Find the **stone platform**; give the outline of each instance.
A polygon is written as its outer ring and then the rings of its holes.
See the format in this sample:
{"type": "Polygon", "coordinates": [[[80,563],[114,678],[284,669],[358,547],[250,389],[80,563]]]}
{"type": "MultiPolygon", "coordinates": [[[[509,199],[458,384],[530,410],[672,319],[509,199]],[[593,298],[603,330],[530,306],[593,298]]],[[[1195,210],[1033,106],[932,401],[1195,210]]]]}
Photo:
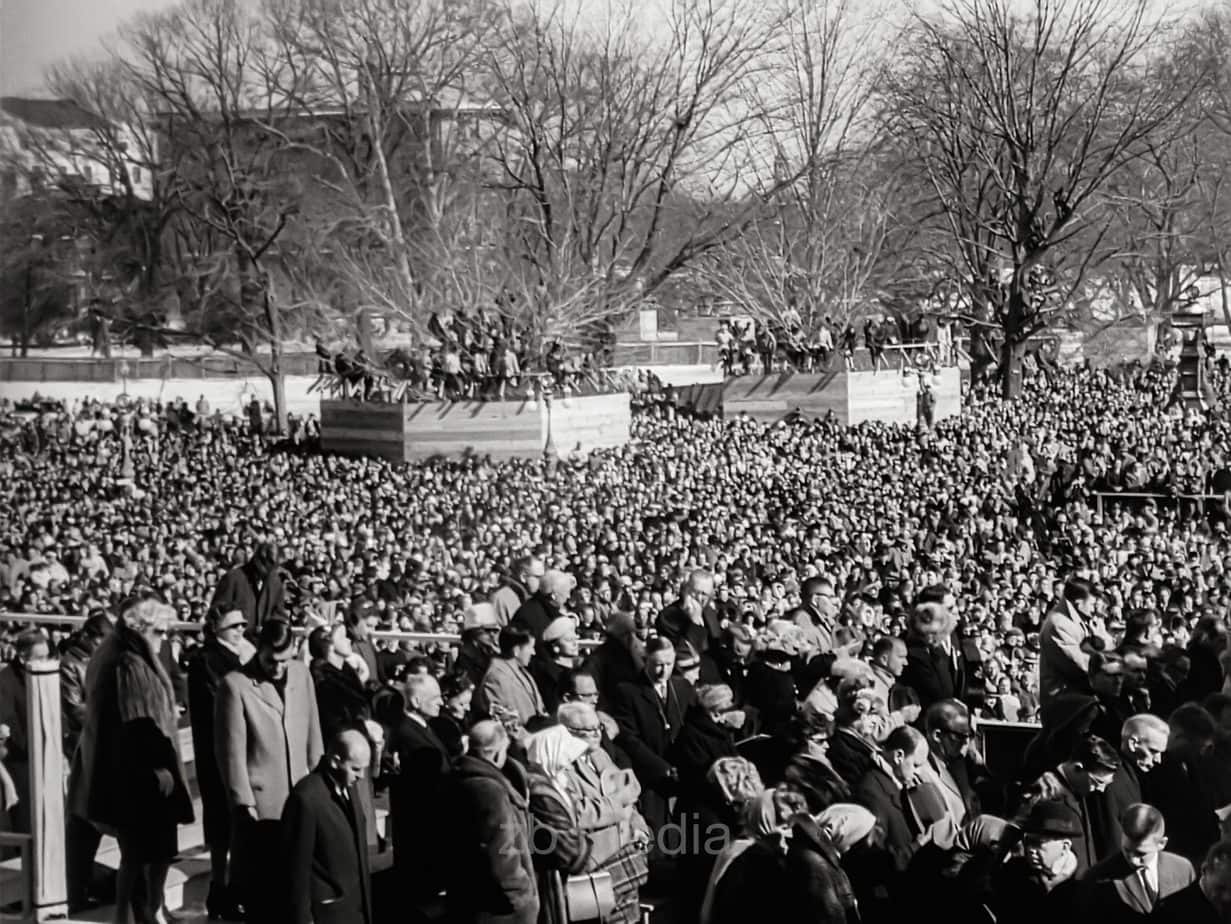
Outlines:
{"type": "MultiPolygon", "coordinates": [[[[744,414],[761,421],[776,422],[797,411],[807,418],[823,418],[830,413],[843,425],[855,425],[868,421],[913,424],[917,421],[918,378],[892,369],[877,371],[841,371],[822,373],[783,373],[731,377],[720,383],[705,383],[676,389],[677,404],[708,413],[719,412],[729,418],[744,414]]],[[[959,414],[961,403],[960,369],[949,366],[928,377],[935,399],[934,420],[959,414]]]]}
{"type": "Polygon", "coordinates": [[[561,457],[588,454],[591,450],[624,446],[630,439],[631,413],[628,393],[587,396],[554,397],[550,402],[532,399],[500,402],[431,402],[395,404],[331,400],[321,400],[321,446],[326,452],[377,457],[399,462],[469,453],[501,459],[541,457],[550,439],[561,457]]]}

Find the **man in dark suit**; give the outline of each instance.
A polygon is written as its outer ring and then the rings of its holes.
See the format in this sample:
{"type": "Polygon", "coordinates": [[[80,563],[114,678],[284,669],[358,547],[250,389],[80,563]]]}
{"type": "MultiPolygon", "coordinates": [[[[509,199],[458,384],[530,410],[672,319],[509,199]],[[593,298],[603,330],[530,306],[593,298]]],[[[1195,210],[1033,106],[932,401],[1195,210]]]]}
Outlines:
{"type": "Polygon", "coordinates": [[[538,588],[515,612],[509,624],[523,627],[539,642],[548,626],[562,616],[562,608],[569,599],[576,585],[576,581],[569,573],[557,570],[547,570],[539,581],[538,588]]]}
{"type": "Polygon", "coordinates": [[[255,634],[263,623],[271,619],[286,619],[283,585],[278,570],[277,551],[272,543],[263,542],[258,544],[251,558],[244,564],[227,572],[219,582],[209,608],[222,612],[238,609],[243,613],[251,633],[255,634]]]}
{"type": "Polygon", "coordinates": [[[967,702],[971,691],[972,675],[975,671],[967,656],[968,646],[964,644],[957,627],[957,621],[954,615],[957,601],[954,593],[944,584],[937,584],[925,588],[919,592],[915,602],[917,606],[923,604],[938,604],[948,617],[948,627],[939,640],[939,648],[945,658],[954,686],[954,698],[967,702]]]}
{"type": "Polygon", "coordinates": [[[900,683],[913,689],[919,697],[921,707],[925,710],[934,703],[943,700],[960,698],[956,664],[952,655],[945,646],[950,630],[950,615],[940,604],[924,603],[917,605],[912,615],[907,640],[907,664],[900,678],[900,683]]]}
{"type": "Polygon", "coordinates": [[[372,754],[365,736],[357,730],[345,730],[337,734],[317,767],[294,786],[283,811],[285,877],[281,878],[288,924],[370,924],[372,919],[369,863],[366,844],[366,826],[363,813],[358,809],[355,783],[366,774],[372,754]]]}
{"type": "Polygon", "coordinates": [[[717,649],[721,641],[721,630],[716,611],[712,605],[715,589],[715,579],[711,573],[703,571],[692,571],[681,589],[681,598],[666,607],[659,613],[656,624],[657,633],[678,646],[686,641],[699,656],[706,654],[712,648],[717,649]]]}
{"type": "Polygon", "coordinates": [[[1190,885],[1160,902],[1152,919],[1162,924],[1222,924],[1231,919],[1231,841],[1224,840],[1213,845],[1205,856],[1198,879],[1190,885]]]}
{"type": "Polygon", "coordinates": [[[855,801],[872,811],[884,836],[884,848],[890,855],[894,868],[899,873],[905,872],[917,848],[916,837],[920,829],[914,820],[907,790],[915,785],[920,771],[927,763],[928,744],[922,734],[910,726],[901,726],[891,732],[882,747],[880,760],[861,777],[852,790],[855,801]]]}
{"type": "Polygon", "coordinates": [[[394,860],[398,881],[408,899],[413,902],[434,897],[444,885],[438,846],[425,832],[437,831],[446,820],[442,812],[443,795],[450,768],[448,750],[429,724],[439,716],[444,701],[438,683],[432,675],[416,675],[408,678],[404,689],[405,713],[390,734],[389,749],[398,769],[390,784],[390,814],[393,832],[394,860]]]}
{"type": "Polygon", "coordinates": [[[1173,850],[1194,863],[1199,862],[1211,845],[1220,839],[1215,805],[1206,780],[1197,773],[1200,763],[1213,744],[1215,733],[1214,721],[1202,707],[1192,702],[1178,707],[1170,716],[1167,749],[1158,768],[1150,774],[1143,800],[1159,808],[1166,819],[1173,850]]]}
{"type": "Polygon", "coordinates": [[[668,821],[668,800],[675,792],[678,781],[678,773],[665,756],[682,729],[687,711],[696,701],[692,686],[681,678],[673,676],[676,650],[669,639],[657,637],[647,642],[644,674],[636,682],[624,684],[618,688],[612,715],[621,729],[620,742],[628,754],[635,774],[643,786],[641,811],[648,824],[656,831],[668,821]]]}
{"type": "Polygon", "coordinates": [[[1092,795],[1088,803],[1092,831],[1097,843],[1118,842],[1122,835],[1120,820],[1129,807],[1145,801],[1142,790],[1165,753],[1169,732],[1166,722],[1156,716],[1141,714],[1130,717],[1123,725],[1119,734],[1121,764],[1110,784],[1103,792],[1092,795]]]}
{"type": "Polygon", "coordinates": [[[1100,921],[1129,921],[1152,914],[1159,903],[1190,885],[1197,878],[1189,860],[1164,850],[1167,843],[1164,817],[1155,807],[1139,803],[1128,808],[1119,821],[1123,832],[1120,851],[1089,869],[1084,878],[1090,888],[1091,910],[1100,921]]]}
{"type": "Polygon", "coordinates": [[[598,706],[609,711],[617,698],[619,686],[637,681],[644,666],[644,654],[641,641],[637,636],[635,619],[631,614],[616,612],[609,620],[605,628],[605,640],[588,656],[583,665],[584,670],[594,677],[599,693],[598,706]]]}

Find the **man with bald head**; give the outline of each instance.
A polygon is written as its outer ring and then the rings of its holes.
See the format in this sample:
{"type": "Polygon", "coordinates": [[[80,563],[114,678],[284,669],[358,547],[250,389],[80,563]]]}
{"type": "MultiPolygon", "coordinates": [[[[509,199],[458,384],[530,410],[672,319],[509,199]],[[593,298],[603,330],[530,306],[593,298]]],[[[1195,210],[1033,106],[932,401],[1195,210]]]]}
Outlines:
{"type": "Polygon", "coordinates": [[[1143,791],[1149,775],[1160,763],[1168,743],[1169,727],[1165,721],[1151,714],[1142,713],[1131,717],[1122,724],[1120,739],[1120,766],[1105,790],[1088,798],[1093,838],[1102,848],[1118,843],[1123,833],[1119,822],[1128,808],[1143,801],[1143,791]]]}
{"type": "Polygon", "coordinates": [[[552,569],[545,571],[539,580],[537,589],[517,610],[509,624],[520,626],[530,632],[537,642],[541,641],[546,628],[563,615],[563,608],[571,596],[576,585],[576,580],[566,572],[552,569]]]}
{"type": "Polygon", "coordinates": [[[451,776],[446,802],[449,822],[443,831],[419,832],[417,836],[435,838],[444,833],[443,861],[449,877],[446,890],[449,919],[457,924],[535,924],[540,906],[531,852],[528,783],[524,769],[507,755],[511,739],[498,721],[486,720],[476,723],[470,732],[468,752],[459,759],[451,776]]]}
{"type": "MultiPolygon", "coordinates": [[[[656,628],[659,635],[668,639],[678,648],[686,641],[697,654],[704,656],[712,649],[717,649],[721,640],[722,629],[713,602],[716,584],[714,576],[710,572],[697,570],[691,572],[681,588],[680,598],[662,610],[657,619],[656,628]]],[[[703,664],[702,682],[716,682],[718,678],[710,675],[703,664]]]]}
{"type": "Polygon", "coordinates": [[[371,748],[363,731],[345,728],[334,736],[317,767],[294,786],[283,810],[282,821],[284,832],[283,859],[286,874],[266,887],[275,888],[280,884],[286,890],[284,903],[290,924],[369,924],[372,920],[370,880],[365,817],[357,802],[356,782],[366,774],[371,760],[371,748]]]}

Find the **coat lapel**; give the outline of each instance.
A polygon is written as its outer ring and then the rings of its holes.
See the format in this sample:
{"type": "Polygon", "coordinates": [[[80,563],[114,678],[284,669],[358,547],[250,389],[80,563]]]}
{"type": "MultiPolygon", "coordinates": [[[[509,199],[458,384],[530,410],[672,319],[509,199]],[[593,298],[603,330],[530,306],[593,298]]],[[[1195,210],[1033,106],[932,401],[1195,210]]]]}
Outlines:
{"type": "MultiPolygon", "coordinates": [[[[272,683],[264,679],[259,673],[259,669],[254,669],[255,661],[255,655],[250,665],[246,670],[254,688],[257,698],[281,715],[285,712],[285,702],[278,694],[272,683]]],[[[287,681],[287,692],[289,696],[293,674],[290,674],[287,681]]]]}
{"type": "Polygon", "coordinates": [[[1145,914],[1149,914],[1152,910],[1151,902],[1139,875],[1131,870],[1125,877],[1116,881],[1116,886],[1121,895],[1122,900],[1131,906],[1145,914]]]}

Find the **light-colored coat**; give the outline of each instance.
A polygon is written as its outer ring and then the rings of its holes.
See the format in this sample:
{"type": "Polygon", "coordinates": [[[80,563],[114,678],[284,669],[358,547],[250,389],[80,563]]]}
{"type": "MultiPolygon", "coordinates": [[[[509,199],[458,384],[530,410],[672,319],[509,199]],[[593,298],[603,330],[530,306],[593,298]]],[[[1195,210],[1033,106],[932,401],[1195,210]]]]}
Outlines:
{"type": "Polygon", "coordinates": [[[516,714],[522,725],[535,716],[545,714],[546,709],[538,687],[529,671],[512,659],[498,657],[493,659],[476,692],[476,709],[489,716],[494,705],[516,714]]]}
{"type": "Polygon", "coordinates": [[[261,677],[254,658],[242,669],[223,676],[215,703],[215,747],[219,768],[230,805],[234,808],[255,807],[259,820],[279,820],[292,787],[316,766],[324,751],[314,687],[307,667],[295,660],[289,661],[284,701],[271,682],[261,677]]]}
{"type": "Polygon", "coordinates": [[[1086,622],[1066,601],[1062,601],[1048,613],[1040,632],[1039,687],[1041,702],[1046,703],[1059,694],[1071,690],[1081,690],[1086,688],[1090,656],[1081,646],[1086,637],[1104,634],[1097,622],[1086,622]]]}
{"type": "Polygon", "coordinates": [[[637,832],[648,832],[648,826],[635,807],[641,792],[639,782],[631,771],[621,770],[607,753],[601,749],[593,751],[570,766],[567,774],[568,792],[579,826],[589,837],[592,845],[589,868],[598,869],[632,841],[637,832]]]}

